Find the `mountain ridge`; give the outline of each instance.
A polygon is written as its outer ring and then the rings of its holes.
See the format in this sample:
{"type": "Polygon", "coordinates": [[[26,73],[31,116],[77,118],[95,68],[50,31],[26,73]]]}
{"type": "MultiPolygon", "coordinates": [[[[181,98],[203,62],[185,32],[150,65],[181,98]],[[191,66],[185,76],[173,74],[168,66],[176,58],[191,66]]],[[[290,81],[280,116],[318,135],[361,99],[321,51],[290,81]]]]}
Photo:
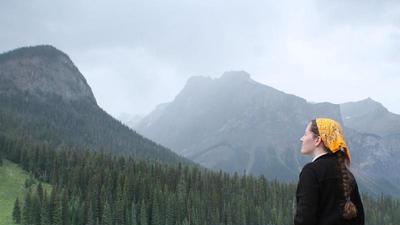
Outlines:
{"type": "Polygon", "coordinates": [[[179,162],[190,163],[190,161],[179,156],[168,149],[142,136],[115,119],[98,106],[95,98],[86,80],[66,54],[51,46],[45,45],[17,49],[0,55],[0,114],[0,135],[12,138],[21,138],[51,143],[56,146],[64,145],[79,146],[99,151],[111,152],[117,154],[133,155],[141,159],[149,159],[175,163],[179,162]]]}

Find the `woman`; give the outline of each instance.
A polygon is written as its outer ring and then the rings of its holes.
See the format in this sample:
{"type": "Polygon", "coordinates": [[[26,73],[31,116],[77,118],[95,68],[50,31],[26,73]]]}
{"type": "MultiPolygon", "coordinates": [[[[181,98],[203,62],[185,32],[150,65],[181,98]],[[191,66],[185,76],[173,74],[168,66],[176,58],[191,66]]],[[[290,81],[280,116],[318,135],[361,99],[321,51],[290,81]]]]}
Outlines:
{"type": "Polygon", "coordinates": [[[325,118],[317,118],[309,123],[301,140],[302,141],[301,154],[313,155],[313,160],[304,166],[300,174],[296,194],[296,210],[294,220],[294,225],[364,225],[364,214],[362,202],[360,198],[356,181],[349,169],[350,165],[350,154],[345,142],[343,132],[339,123],[331,119],[325,118]]]}

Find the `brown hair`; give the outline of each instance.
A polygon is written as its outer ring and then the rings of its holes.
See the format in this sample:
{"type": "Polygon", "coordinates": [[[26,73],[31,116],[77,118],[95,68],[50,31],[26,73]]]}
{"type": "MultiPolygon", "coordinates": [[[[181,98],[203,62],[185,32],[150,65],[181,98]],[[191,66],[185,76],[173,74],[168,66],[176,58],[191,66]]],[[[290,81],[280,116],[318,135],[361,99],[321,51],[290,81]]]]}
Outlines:
{"type": "MultiPolygon", "coordinates": [[[[351,201],[350,196],[350,195],[353,189],[352,184],[354,178],[350,172],[348,167],[350,166],[350,162],[349,160],[345,155],[343,151],[338,151],[333,155],[337,155],[338,161],[337,167],[338,171],[341,176],[341,185],[345,199],[345,203],[340,205],[343,207],[343,211],[342,216],[346,219],[351,219],[357,216],[357,209],[353,202],[351,201]]],[[[316,136],[320,136],[320,135],[316,121],[317,120],[312,120],[311,123],[310,127],[310,131],[316,136]]],[[[324,146],[325,150],[330,151],[324,146]]]]}

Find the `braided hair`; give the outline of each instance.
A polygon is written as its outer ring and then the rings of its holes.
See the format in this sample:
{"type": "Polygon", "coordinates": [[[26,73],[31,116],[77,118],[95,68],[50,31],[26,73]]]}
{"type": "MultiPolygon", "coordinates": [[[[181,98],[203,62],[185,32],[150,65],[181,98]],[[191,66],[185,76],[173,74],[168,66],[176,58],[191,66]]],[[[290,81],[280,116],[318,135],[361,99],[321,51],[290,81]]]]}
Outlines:
{"type": "MultiPolygon", "coordinates": [[[[337,169],[340,175],[341,179],[341,187],[343,191],[345,202],[341,204],[341,206],[343,210],[342,216],[346,219],[351,219],[357,216],[357,209],[354,203],[351,201],[350,196],[353,189],[352,185],[354,177],[352,175],[349,170],[350,163],[349,159],[345,156],[344,152],[340,150],[333,154],[338,158],[337,165],[337,169]]],[[[311,122],[310,129],[311,131],[316,137],[320,135],[316,121],[317,120],[312,120],[311,122]]],[[[329,153],[329,150],[324,146],[324,147],[329,153]]]]}

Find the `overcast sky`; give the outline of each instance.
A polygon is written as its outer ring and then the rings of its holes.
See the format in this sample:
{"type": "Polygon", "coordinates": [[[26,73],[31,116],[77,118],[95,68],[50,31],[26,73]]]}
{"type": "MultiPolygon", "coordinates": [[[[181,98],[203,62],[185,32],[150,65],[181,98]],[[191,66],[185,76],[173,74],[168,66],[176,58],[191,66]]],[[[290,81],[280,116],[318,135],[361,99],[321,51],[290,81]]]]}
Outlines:
{"type": "Polygon", "coordinates": [[[336,103],[361,100],[370,97],[386,106],[390,111],[400,114],[400,1],[365,0],[281,1],[254,0],[238,1],[201,0],[197,1],[183,0],[102,1],[2,0],[0,4],[0,53],[19,47],[42,44],[50,44],[67,53],[86,78],[93,91],[99,105],[113,116],[118,116],[122,113],[145,114],[154,109],[157,104],[171,101],[183,87],[190,76],[197,75],[216,77],[229,70],[246,70],[254,80],[314,102],[326,101],[336,103]]]}

